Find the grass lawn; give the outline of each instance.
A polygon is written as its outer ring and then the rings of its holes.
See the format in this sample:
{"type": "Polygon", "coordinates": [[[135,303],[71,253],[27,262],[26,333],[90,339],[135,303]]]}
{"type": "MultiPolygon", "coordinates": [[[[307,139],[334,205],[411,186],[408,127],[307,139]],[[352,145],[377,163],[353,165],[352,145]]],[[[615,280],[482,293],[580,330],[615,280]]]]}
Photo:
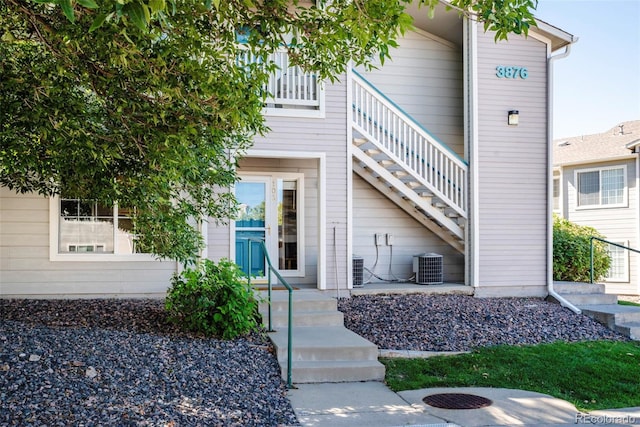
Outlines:
{"type": "Polygon", "coordinates": [[[619,300],[618,303],[619,305],[636,306],[640,306],[640,304],[629,301],[621,300],[619,300]]]}
{"type": "Polygon", "coordinates": [[[529,346],[498,346],[479,349],[471,353],[454,356],[442,356],[424,359],[380,359],[387,366],[386,381],[389,387],[396,391],[435,387],[489,387],[522,389],[551,395],[571,402],[580,410],[608,409],[640,406],[640,342],[594,341],[592,342],[570,343],[560,342],[529,346]]]}

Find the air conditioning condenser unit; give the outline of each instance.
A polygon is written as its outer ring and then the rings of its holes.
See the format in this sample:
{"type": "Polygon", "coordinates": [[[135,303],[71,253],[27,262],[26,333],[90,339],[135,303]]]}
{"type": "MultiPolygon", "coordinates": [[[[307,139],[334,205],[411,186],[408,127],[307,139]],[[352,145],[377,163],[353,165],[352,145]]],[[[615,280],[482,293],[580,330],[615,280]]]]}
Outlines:
{"type": "Polygon", "coordinates": [[[422,254],[414,255],[413,260],[413,271],[415,275],[415,280],[417,284],[425,285],[436,284],[443,284],[443,255],[432,253],[424,253],[422,254]]]}
{"type": "Polygon", "coordinates": [[[364,287],[364,258],[353,254],[352,262],[353,287],[355,288],[364,287]]]}

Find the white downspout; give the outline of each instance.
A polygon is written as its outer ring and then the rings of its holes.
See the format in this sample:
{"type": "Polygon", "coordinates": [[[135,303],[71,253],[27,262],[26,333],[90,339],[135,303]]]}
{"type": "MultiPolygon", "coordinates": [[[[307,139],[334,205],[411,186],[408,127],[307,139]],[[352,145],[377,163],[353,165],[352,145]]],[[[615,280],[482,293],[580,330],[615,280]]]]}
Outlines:
{"type": "Polygon", "coordinates": [[[479,162],[477,158],[479,149],[478,144],[478,129],[477,125],[478,103],[477,90],[478,86],[477,61],[477,22],[466,18],[463,23],[465,32],[464,45],[465,54],[464,59],[465,74],[464,85],[464,108],[466,117],[465,124],[465,139],[467,143],[466,159],[469,165],[469,176],[468,180],[469,190],[469,203],[467,224],[465,228],[466,240],[465,248],[466,270],[467,276],[464,284],[471,285],[474,289],[478,287],[480,282],[479,253],[479,173],[478,168],[479,162]]]}
{"type": "MultiPolygon", "coordinates": [[[[547,227],[547,280],[548,294],[554,298],[564,307],[568,308],[577,314],[581,314],[581,310],[556,292],[553,287],[553,223],[552,219],[553,209],[553,112],[553,62],[558,59],[566,58],[570,54],[571,44],[568,44],[564,52],[548,58],[547,73],[548,108],[547,127],[547,216],[548,220],[547,227]]],[[[577,38],[572,41],[576,42],[577,38]]]]}

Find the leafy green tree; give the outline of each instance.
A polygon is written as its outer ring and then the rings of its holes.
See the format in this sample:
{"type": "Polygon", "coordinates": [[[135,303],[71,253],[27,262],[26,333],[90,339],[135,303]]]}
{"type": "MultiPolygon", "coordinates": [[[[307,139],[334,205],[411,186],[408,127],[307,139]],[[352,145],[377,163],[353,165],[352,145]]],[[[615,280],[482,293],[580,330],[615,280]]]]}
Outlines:
{"type": "MultiPolygon", "coordinates": [[[[554,214],[553,233],[553,279],[559,281],[590,282],[591,237],[605,238],[593,227],[581,226],[554,214]]],[[[610,269],[610,257],[605,243],[598,241],[594,241],[594,281],[602,280],[610,269]]]]}
{"type": "MultiPolygon", "coordinates": [[[[411,18],[405,11],[408,0],[331,0],[322,8],[292,0],[3,0],[0,4],[0,184],[18,191],[96,200],[104,205],[136,206],[135,223],[143,246],[158,255],[190,263],[204,242],[192,225],[193,219],[207,216],[223,220],[235,216],[235,200],[226,190],[236,179],[236,160],[249,147],[255,135],[267,132],[261,112],[266,95],[262,89],[274,67],[268,56],[285,45],[294,62],[328,80],[337,79],[352,60],[361,65],[377,56],[384,60],[399,34],[411,27],[411,18]],[[245,43],[237,43],[239,30],[249,35],[245,43]],[[256,60],[249,62],[240,60],[246,53],[256,60]]],[[[509,33],[526,33],[533,21],[534,0],[452,0],[451,7],[485,21],[485,29],[496,31],[496,39],[505,39],[509,33]]],[[[439,0],[420,0],[431,12],[439,0]]]]}

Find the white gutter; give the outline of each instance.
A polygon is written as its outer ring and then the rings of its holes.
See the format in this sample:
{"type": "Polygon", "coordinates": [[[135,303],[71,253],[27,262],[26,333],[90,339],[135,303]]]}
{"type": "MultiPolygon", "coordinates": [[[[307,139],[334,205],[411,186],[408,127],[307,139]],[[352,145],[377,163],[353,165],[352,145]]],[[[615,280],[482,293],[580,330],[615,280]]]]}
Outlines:
{"type": "MultiPolygon", "coordinates": [[[[548,294],[555,299],[564,307],[568,308],[577,314],[581,314],[581,310],[556,292],[553,287],[553,200],[553,120],[553,62],[558,59],[566,58],[570,54],[571,44],[568,44],[563,53],[548,58],[547,73],[548,108],[547,127],[547,216],[548,220],[547,227],[547,280],[548,294]]],[[[571,41],[576,42],[577,38],[571,41]]]]}
{"type": "Polygon", "coordinates": [[[613,157],[602,158],[602,157],[590,159],[581,160],[554,164],[554,167],[568,167],[577,166],[585,164],[591,164],[595,161],[600,162],[615,162],[625,160],[633,160],[637,157],[634,153],[629,155],[621,155],[613,157]]]}

